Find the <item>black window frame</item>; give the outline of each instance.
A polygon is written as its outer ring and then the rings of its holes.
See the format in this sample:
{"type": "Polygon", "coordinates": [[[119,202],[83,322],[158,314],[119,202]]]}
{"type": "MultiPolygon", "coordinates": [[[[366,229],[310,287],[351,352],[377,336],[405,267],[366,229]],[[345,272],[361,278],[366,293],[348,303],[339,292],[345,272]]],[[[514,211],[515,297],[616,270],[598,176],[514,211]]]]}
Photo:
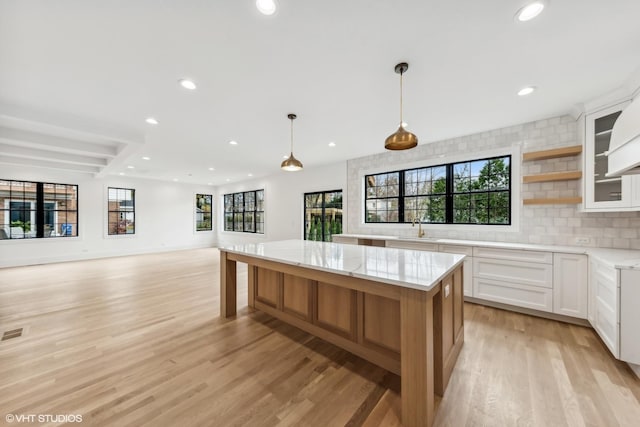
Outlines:
{"type": "Polygon", "coordinates": [[[264,213],[264,189],[254,190],[223,194],[223,231],[232,232],[242,232],[256,234],[264,234],[264,226],[265,222],[264,213]],[[226,219],[231,218],[230,222],[226,219]],[[249,199],[253,201],[248,203],[249,199]],[[229,229],[229,222],[231,226],[229,229]]]}
{"type": "Polygon", "coordinates": [[[213,231],[213,195],[204,193],[196,193],[195,198],[195,206],[194,210],[195,220],[195,232],[208,232],[213,231]],[[205,198],[205,205],[208,200],[210,210],[206,211],[198,212],[198,210],[202,208],[198,204],[201,198],[205,198]],[[204,227],[198,223],[198,215],[202,213],[203,221],[206,226],[206,217],[208,213],[209,219],[209,227],[204,227]]]}
{"type": "Polygon", "coordinates": [[[437,197],[443,196],[445,206],[444,221],[438,221],[423,220],[422,224],[470,225],[493,226],[512,226],[512,197],[513,183],[512,154],[505,154],[496,156],[439,164],[369,174],[364,176],[364,221],[368,224],[402,224],[411,223],[413,219],[408,213],[410,208],[405,209],[407,198],[418,197],[433,197],[431,193],[419,195],[406,195],[406,177],[407,173],[426,169],[445,168],[446,172],[445,177],[446,193],[435,193],[437,197]],[[461,192],[455,190],[454,181],[454,167],[465,163],[482,162],[488,162],[498,159],[508,159],[508,185],[506,189],[502,188],[461,192]],[[487,212],[491,209],[490,195],[497,193],[506,193],[508,200],[506,205],[499,206],[508,214],[507,222],[488,222],[490,215],[487,213],[487,222],[455,222],[454,213],[454,199],[456,195],[487,195],[487,212]],[[397,221],[370,221],[369,211],[367,207],[367,202],[373,200],[383,200],[387,201],[390,199],[397,199],[397,221]],[[376,182],[375,177],[383,175],[395,174],[398,173],[398,195],[391,197],[369,197],[369,189],[368,185],[371,181],[376,182]]]}
{"type": "Polygon", "coordinates": [[[114,187],[107,187],[107,236],[130,236],[136,234],[136,207],[135,209],[136,190],[132,188],[114,187]],[[109,226],[110,222],[110,213],[115,213],[119,214],[124,213],[133,213],[133,233],[126,233],[126,225],[124,231],[125,232],[120,232],[120,228],[118,226],[115,233],[112,233],[109,226]],[[120,209],[120,203],[125,200],[115,199],[119,202],[117,210],[112,210],[109,205],[109,194],[111,190],[120,190],[131,191],[132,203],[131,210],[124,210],[120,209]]]}
{"type": "MultiPolygon", "coordinates": [[[[62,238],[77,237],[80,235],[79,230],[79,184],[69,184],[49,182],[26,180],[0,179],[2,181],[12,183],[26,183],[35,184],[36,187],[35,200],[24,198],[24,190],[23,192],[22,203],[35,201],[35,209],[22,209],[21,212],[34,212],[36,232],[34,236],[27,236],[23,234],[23,238],[11,238],[11,230],[8,229],[7,238],[1,240],[19,240],[43,238],[62,238]],[[45,194],[45,185],[70,187],[75,187],[75,199],[76,209],[46,209],[45,194]],[[76,221],[72,223],[65,222],[65,224],[70,224],[75,227],[75,234],[58,233],[57,231],[53,233],[47,229],[45,220],[47,215],[53,212],[65,212],[65,219],[67,212],[75,212],[76,217],[76,221]],[[49,233],[44,232],[49,231],[49,233]]],[[[9,204],[8,210],[0,205],[0,210],[5,211],[10,217],[12,209],[9,204]]],[[[10,185],[9,194],[9,201],[13,200],[12,193],[13,195],[12,185],[10,185]]],[[[11,219],[9,216],[9,224],[11,224],[11,219]]],[[[5,225],[0,225],[1,228],[5,225]]]]}
{"type": "MultiPolygon", "coordinates": [[[[326,207],[325,198],[325,194],[336,193],[340,193],[341,199],[344,193],[342,189],[335,189],[337,190],[320,191],[304,193],[303,200],[303,239],[308,241],[308,237],[306,227],[307,198],[307,196],[322,195],[321,200],[321,218],[325,218],[326,207]]],[[[322,241],[333,241],[331,240],[325,240],[327,233],[325,229],[325,222],[323,219],[321,222],[321,231],[322,241]]],[[[340,224],[340,231],[342,231],[343,227],[344,216],[343,215],[340,224]]],[[[344,199],[342,199],[342,205],[341,209],[345,208],[344,207],[344,199]]],[[[329,237],[333,236],[332,232],[329,237]]]]}

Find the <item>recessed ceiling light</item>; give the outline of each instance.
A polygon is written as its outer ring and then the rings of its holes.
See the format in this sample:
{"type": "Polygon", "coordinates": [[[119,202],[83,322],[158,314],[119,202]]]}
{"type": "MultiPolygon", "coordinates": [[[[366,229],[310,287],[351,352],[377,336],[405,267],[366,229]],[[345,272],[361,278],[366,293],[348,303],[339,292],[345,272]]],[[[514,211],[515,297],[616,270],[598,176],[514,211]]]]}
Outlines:
{"type": "Polygon", "coordinates": [[[158,125],[158,120],[153,117],[149,117],[145,119],[146,123],[153,125],[158,125]]]}
{"type": "Polygon", "coordinates": [[[147,156],[143,156],[142,158],[143,160],[147,160],[147,161],[151,159],[151,158],[147,156]]]}
{"type": "Polygon", "coordinates": [[[251,177],[254,175],[252,173],[247,173],[249,174],[246,176],[251,177]]]}
{"type": "Polygon", "coordinates": [[[231,180],[228,178],[227,177],[225,181],[228,182],[231,180]]]}
{"type": "Polygon", "coordinates": [[[216,169],[212,167],[209,167],[208,169],[209,171],[213,171],[216,169]]]}
{"type": "Polygon", "coordinates": [[[126,174],[124,172],[120,172],[119,175],[122,176],[126,174]]]}
{"type": "Polygon", "coordinates": [[[524,96],[528,95],[532,93],[536,90],[536,87],[532,86],[527,86],[529,87],[525,87],[520,90],[519,90],[517,94],[520,96],[524,96]]]}
{"type": "Polygon", "coordinates": [[[128,165],[127,168],[129,169],[133,169],[136,167],[132,165],[128,165]]]}
{"type": "Polygon", "coordinates": [[[275,13],[277,7],[276,4],[275,0],[256,0],[256,6],[257,8],[262,14],[267,15],[271,15],[275,13]]]}
{"type": "Polygon", "coordinates": [[[524,6],[516,12],[516,17],[518,21],[525,22],[535,18],[542,12],[545,7],[545,3],[542,1],[534,1],[524,6]]]}
{"type": "Polygon", "coordinates": [[[238,142],[234,140],[232,140],[228,142],[230,143],[228,144],[233,145],[238,145],[238,142]]]}
{"type": "Polygon", "coordinates": [[[206,184],[210,186],[214,184],[210,182],[206,184]]]}
{"type": "Polygon", "coordinates": [[[173,178],[173,181],[176,182],[178,181],[178,178],[173,178]]]}
{"type": "Polygon", "coordinates": [[[289,156],[287,155],[283,155],[282,158],[284,159],[288,159],[289,156]]]}
{"type": "Polygon", "coordinates": [[[193,81],[186,79],[183,79],[179,80],[179,82],[182,87],[189,90],[195,90],[197,86],[196,85],[193,81]]]}
{"type": "Polygon", "coordinates": [[[336,146],[335,142],[329,142],[328,146],[330,147],[334,147],[336,146]]]}

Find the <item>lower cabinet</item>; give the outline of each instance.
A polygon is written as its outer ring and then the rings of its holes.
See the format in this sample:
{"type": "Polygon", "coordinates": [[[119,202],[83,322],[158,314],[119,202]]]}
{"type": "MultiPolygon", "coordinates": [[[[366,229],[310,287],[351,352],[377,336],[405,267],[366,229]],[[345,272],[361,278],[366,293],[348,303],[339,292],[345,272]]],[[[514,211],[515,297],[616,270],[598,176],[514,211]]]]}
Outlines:
{"type": "Polygon", "coordinates": [[[640,366],[640,343],[638,327],[640,326],[640,311],[635,303],[640,301],[640,271],[636,270],[621,270],[620,295],[620,359],[640,366]]]}
{"type": "Polygon", "coordinates": [[[618,358],[620,354],[619,347],[619,306],[620,302],[619,297],[619,270],[596,259],[592,259],[590,266],[590,277],[591,281],[590,304],[593,308],[593,314],[591,324],[614,356],[618,358]]]}
{"type": "Polygon", "coordinates": [[[553,253],[553,313],[584,319],[587,319],[588,309],[588,260],[586,255],[576,254],[553,253]]]}

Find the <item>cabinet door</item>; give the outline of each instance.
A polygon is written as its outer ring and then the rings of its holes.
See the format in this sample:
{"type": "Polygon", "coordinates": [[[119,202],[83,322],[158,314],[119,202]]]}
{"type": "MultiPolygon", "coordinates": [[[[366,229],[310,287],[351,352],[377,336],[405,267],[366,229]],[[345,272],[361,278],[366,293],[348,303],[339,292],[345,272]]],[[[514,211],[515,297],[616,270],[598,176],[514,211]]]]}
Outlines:
{"type": "Polygon", "coordinates": [[[633,208],[640,208],[640,175],[631,175],[629,177],[631,181],[631,204],[633,208]]]}
{"type": "Polygon", "coordinates": [[[583,319],[587,319],[588,307],[588,285],[587,268],[588,264],[587,255],[554,253],[553,258],[553,312],[559,314],[583,319]]]}
{"type": "Polygon", "coordinates": [[[607,177],[608,167],[607,153],[608,153],[612,129],[619,115],[630,102],[625,102],[587,115],[585,119],[585,165],[584,169],[585,199],[585,210],[589,211],[606,210],[627,210],[631,208],[631,176],[615,177],[607,177]]]}
{"type": "Polygon", "coordinates": [[[640,364],[640,342],[638,330],[640,323],[640,310],[637,309],[640,304],[640,271],[636,270],[622,270],[620,280],[620,359],[633,364],[640,364]]]}
{"type": "Polygon", "coordinates": [[[594,301],[594,319],[592,325],[605,344],[609,349],[615,358],[619,358],[619,296],[619,271],[613,267],[597,261],[593,265],[591,278],[590,278],[594,301]]]}

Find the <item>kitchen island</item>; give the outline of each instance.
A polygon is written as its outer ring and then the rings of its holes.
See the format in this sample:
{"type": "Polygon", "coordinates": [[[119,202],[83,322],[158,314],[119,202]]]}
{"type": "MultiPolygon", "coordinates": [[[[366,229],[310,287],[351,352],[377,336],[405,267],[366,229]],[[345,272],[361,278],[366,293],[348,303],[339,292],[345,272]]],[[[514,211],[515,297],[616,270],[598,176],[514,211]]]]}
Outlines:
{"type": "Polygon", "coordinates": [[[434,393],[443,394],[464,340],[463,315],[462,267],[463,255],[422,251],[295,240],[237,245],[220,249],[220,279],[221,316],[229,318],[236,314],[236,262],[248,264],[248,305],[321,338],[401,376],[402,421],[406,426],[431,426],[434,418],[434,393]]]}

